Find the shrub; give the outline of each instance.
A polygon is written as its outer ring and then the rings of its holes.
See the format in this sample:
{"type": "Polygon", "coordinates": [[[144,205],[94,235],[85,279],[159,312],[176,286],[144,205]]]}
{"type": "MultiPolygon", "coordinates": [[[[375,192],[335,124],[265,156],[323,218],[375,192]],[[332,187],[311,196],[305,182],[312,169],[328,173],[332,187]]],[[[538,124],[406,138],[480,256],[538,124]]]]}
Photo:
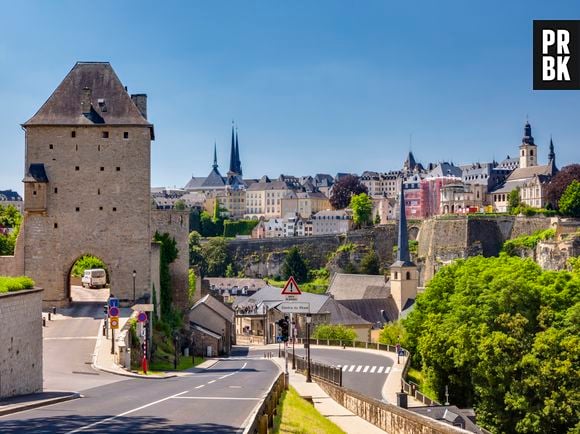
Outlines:
{"type": "Polygon", "coordinates": [[[534,234],[526,236],[521,236],[505,242],[503,246],[502,251],[506,252],[508,255],[513,256],[517,255],[518,250],[523,249],[534,249],[539,242],[547,239],[551,239],[555,237],[555,229],[548,229],[544,230],[536,231],[534,234]]]}
{"type": "Polygon", "coordinates": [[[334,340],[351,341],[355,340],[357,335],[353,328],[349,328],[341,324],[334,325],[326,324],[319,324],[316,328],[312,334],[312,338],[317,339],[325,339],[334,340]]]}
{"type": "Polygon", "coordinates": [[[224,222],[224,230],[223,237],[234,237],[237,235],[251,235],[251,233],[254,228],[259,222],[258,220],[240,220],[236,221],[226,220],[224,222]]]}
{"type": "Polygon", "coordinates": [[[75,277],[82,277],[85,270],[100,268],[106,269],[104,262],[97,257],[90,255],[84,255],[76,261],[73,267],[71,274],[75,277]]]}
{"type": "Polygon", "coordinates": [[[14,292],[27,289],[32,289],[35,283],[31,278],[24,276],[14,277],[10,277],[0,276],[0,293],[14,292]]]}

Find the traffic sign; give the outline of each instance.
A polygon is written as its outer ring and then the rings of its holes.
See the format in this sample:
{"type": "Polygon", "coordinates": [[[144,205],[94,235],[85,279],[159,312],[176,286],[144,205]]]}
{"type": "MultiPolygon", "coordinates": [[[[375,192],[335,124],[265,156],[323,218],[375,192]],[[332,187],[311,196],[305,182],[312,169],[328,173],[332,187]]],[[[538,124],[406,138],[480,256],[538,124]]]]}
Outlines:
{"type": "Polygon", "coordinates": [[[301,295],[301,291],[292,275],[290,277],[286,283],[281,293],[283,295],[301,295]]]}
{"type": "Polygon", "coordinates": [[[111,317],[110,320],[110,325],[111,329],[118,329],[119,327],[119,318],[117,317],[111,317]]]}
{"type": "Polygon", "coordinates": [[[114,306],[109,308],[109,316],[112,317],[118,317],[119,315],[119,308],[114,306]]]}
{"type": "Polygon", "coordinates": [[[113,307],[119,307],[119,299],[111,297],[111,298],[108,299],[108,304],[110,308],[113,307]]]}
{"type": "Polygon", "coordinates": [[[285,313],[310,313],[310,304],[307,302],[284,302],[278,305],[277,309],[285,313]]]}
{"type": "Polygon", "coordinates": [[[147,314],[144,312],[139,312],[137,316],[137,321],[140,322],[146,322],[148,318],[147,319],[147,314]]]}

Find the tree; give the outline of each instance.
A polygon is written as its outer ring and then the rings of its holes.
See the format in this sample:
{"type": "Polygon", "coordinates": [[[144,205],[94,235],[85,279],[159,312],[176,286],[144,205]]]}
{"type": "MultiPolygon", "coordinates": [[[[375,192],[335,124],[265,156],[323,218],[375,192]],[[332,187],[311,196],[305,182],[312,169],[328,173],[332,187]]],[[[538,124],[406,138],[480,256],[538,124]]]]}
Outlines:
{"type": "Polygon", "coordinates": [[[312,334],[312,338],[317,339],[339,340],[346,341],[354,341],[357,336],[355,331],[353,328],[349,328],[341,324],[329,325],[331,324],[321,324],[317,326],[312,334]]]}
{"type": "Polygon", "coordinates": [[[383,344],[394,345],[399,344],[404,347],[406,344],[406,338],[407,334],[405,329],[401,321],[397,319],[397,321],[390,323],[385,324],[379,335],[378,341],[383,344]]]}
{"type": "Polygon", "coordinates": [[[189,262],[190,266],[196,266],[203,270],[205,267],[205,260],[202,249],[200,241],[201,241],[201,235],[196,231],[191,231],[188,237],[189,245],[189,262]]]}
{"type": "Polygon", "coordinates": [[[574,217],[580,217],[580,182],[574,179],[568,186],[564,192],[561,196],[558,203],[560,212],[564,215],[574,217]]]}
{"type": "Polygon", "coordinates": [[[573,180],[580,181],[580,164],[573,164],[564,167],[552,178],[546,188],[546,199],[553,209],[557,208],[560,198],[563,193],[573,180]]]}
{"type": "Polygon", "coordinates": [[[227,248],[227,243],[225,239],[221,237],[216,237],[211,239],[201,247],[204,259],[205,267],[203,274],[212,277],[221,277],[225,276],[226,270],[230,260],[227,248]]]}
{"type": "Polygon", "coordinates": [[[332,188],[332,193],[330,199],[331,206],[335,209],[344,209],[349,205],[351,197],[353,194],[367,193],[367,188],[362,184],[357,176],[351,175],[347,175],[335,183],[332,188]]]}
{"type": "Polygon", "coordinates": [[[100,258],[90,255],[84,255],[76,261],[72,269],[71,274],[76,277],[82,277],[85,270],[91,269],[100,268],[106,269],[106,266],[100,258]]]}
{"type": "Polygon", "coordinates": [[[232,263],[229,263],[226,268],[225,276],[229,278],[237,277],[232,263]]]}
{"type": "Polygon", "coordinates": [[[520,205],[520,189],[518,186],[517,188],[511,191],[508,195],[508,213],[512,213],[516,212],[516,210],[520,205]]]}
{"type": "Polygon", "coordinates": [[[380,225],[381,223],[381,218],[378,212],[377,212],[374,219],[374,224],[376,225],[380,225]]]}
{"type": "Polygon", "coordinates": [[[178,255],[175,238],[167,233],[159,234],[161,233],[156,232],[154,238],[156,242],[160,243],[160,296],[161,318],[163,320],[168,320],[172,313],[173,309],[172,303],[173,299],[172,288],[171,283],[170,264],[174,262],[178,255]]]}
{"type": "Polygon", "coordinates": [[[292,247],[288,252],[284,260],[281,271],[284,279],[288,279],[291,275],[299,283],[307,281],[308,275],[308,269],[297,247],[292,247]]]}
{"type": "Polygon", "coordinates": [[[358,227],[365,226],[371,223],[372,215],[372,201],[369,196],[365,193],[358,194],[352,194],[349,206],[353,211],[353,221],[358,227]]]}
{"type": "Polygon", "coordinates": [[[379,258],[374,249],[372,249],[362,258],[360,266],[360,272],[363,274],[376,275],[380,275],[380,262],[379,258]]]}
{"type": "Polygon", "coordinates": [[[22,219],[22,216],[16,207],[12,205],[4,206],[0,204],[0,228],[6,228],[10,230],[9,233],[5,234],[0,233],[0,255],[13,255],[17,237],[19,232],[22,219]]]}
{"type": "Polygon", "coordinates": [[[182,211],[186,209],[186,205],[184,201],[181,199],[179,199],[175,201],[174,205],[174,209],[177,210],[182,211]]]}

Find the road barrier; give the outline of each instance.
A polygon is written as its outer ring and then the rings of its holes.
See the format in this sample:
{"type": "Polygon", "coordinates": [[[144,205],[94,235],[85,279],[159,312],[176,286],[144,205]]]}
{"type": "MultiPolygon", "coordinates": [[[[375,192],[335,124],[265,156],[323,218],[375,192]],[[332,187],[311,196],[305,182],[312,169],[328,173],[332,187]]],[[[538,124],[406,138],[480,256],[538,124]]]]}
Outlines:
{"type": "MultiPolygon", "coordinates": [[[[341,347],[373,349],[388,352],[397,353],[397,346],[385,344],[357,341],[330,340],[328,339],[314,339],[298,338],[297,343],[326,346],[337,346],[341,347]]],[[[403,370],[401,377],[401,391],[402,391],[412,396],[419,401],[428,406],[441,405],[440,403],[428,397],[419,391],[416,384],[407,382],[405,379],[410,368],[411,355],[409,351],[401,348],[401,354],[405,359],[403,370]]],[[[333,382],[323,377],[326,381],[333,382]]]]}
{"type": "Polygon", "coordinates": [[[251,416],[251,420],[243,432],[245,434],[266,434],[273,429],[274,423],[274,416],[277,414],[279,401],[285,389],[285,382],[284,373],[280,373],[265,397],[251,416]]]}

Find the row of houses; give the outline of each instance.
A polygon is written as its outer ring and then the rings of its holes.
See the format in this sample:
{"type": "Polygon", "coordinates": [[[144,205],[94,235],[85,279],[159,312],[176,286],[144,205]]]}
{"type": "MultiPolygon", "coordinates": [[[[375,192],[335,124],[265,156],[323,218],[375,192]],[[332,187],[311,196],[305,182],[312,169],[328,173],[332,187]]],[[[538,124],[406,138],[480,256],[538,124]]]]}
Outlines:
{"type": "Polygon", "coordinates": [[[352,212],[349,208],[342,210],[330,210],[320,211],[314,214],[309,218],[305,218],[296,212],[287,214],[284,218],[271,218],[267,220],[261,219],[252,232],[252,238],[272,238],[285,237],[308,236],[332,234],[344,233],[349,231],[352,227],[353,223],[352,218],[352,212]]]}

